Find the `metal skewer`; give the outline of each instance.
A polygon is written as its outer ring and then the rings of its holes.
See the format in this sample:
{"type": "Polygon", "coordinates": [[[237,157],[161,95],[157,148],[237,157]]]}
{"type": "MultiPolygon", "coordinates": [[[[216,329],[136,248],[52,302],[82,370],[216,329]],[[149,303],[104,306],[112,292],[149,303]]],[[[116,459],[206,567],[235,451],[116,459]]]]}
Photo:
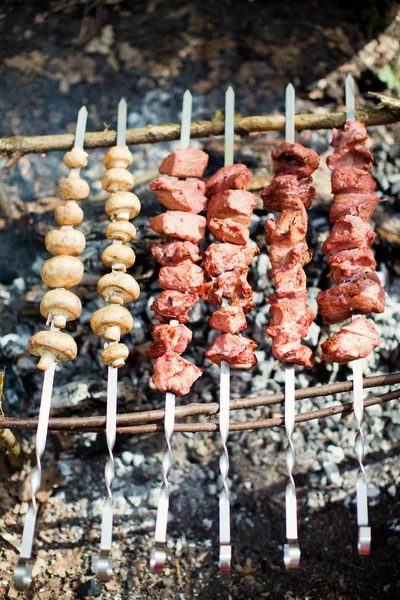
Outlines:
{"type": "MultiPolygon", "coordinates": [[[[36,496],[40,489],[42,476],[42,467],[41,460],[45,450],[47,438],[54,379],[56,364],[55,361],[44,373],[37,429],[36,434],[36,465],[31,474],[31,484],[32,500],[27,512],[24,525],[19,559],[14,572],[14,584],[17,590],[22,591],[26,591],[30,586],[32,579],[31,573],[32,569],[32,552],[38,508],[36,496]]],[[[82,107],[78,113],[74,147],[83,148],[83,144],[87,119],[87,111],[86,107],[82,107]]],[[[50,330],[60,331],[55,327],[52,319],[50,326],[50,330]]]]}
{"type": "MultiPolygon", "coordinates": [[[[166,448],[163,455],[162,462],[163,481],[161,487],[159,500],[157,509],[154,546],[151,554],[150,565],[153,572],[159,573],[163,571],[166,561],[166,541],[168,517],[169,505],[169,486],[168,477],[172,462],[172,449],[171,445],[175,422],[175,394],[167,392],[165,398],[164,429],[166,444],[166,448]]],[[[191,117],[192,111],[192,95],[188,89],[183,96],[180,145],[181,150],[190,146],[191,117]]],[[[170,325],[177,326],[180,322],[176,320],[171,320],[170,325]]]]}
{"type": "MultiPolygon", "coordinates": [[[[102,582],[109,582],[113,575],[111,558],[112,542],[113,518],[113,500],[112,485],[115,474],[115,462],[113,453],[116,437],[117,404],[118,386],[118,368],[108,365],[107,394],[106,425],[106,442],[109,455],[105,467],[105,477],[106,491],[107,495],[103,506],[102,517],[100,546],[99,553],[96,564],[97,578],[102,582]]],[[[117,128],[117,146],[121,147],[125,146],[126,138],[127,112],[127,104],[125,99],[121,99],[118,105],[117,128]]],[[[118,343],[118,341],[105,343],[105,347],[118,343]]],[[[113,239],[113,243],[122,243],[113,239]]],[[[115,272],[114,267],[111,272],[115,272]]]]}
{"type": "MultiPolygon", "coordinates": [[[[296,490],[293,475],[293,471],[295,463],[295,455],[294,446],[292,438],[294,430],[295,420],[295,369],[294,364],[285,364],[285,428],[288,441],[288,447],[286,453],[286,461],[289,480],[286,489],[286,534],[287,542],[284,546],[284,563],[287,569],[297,569],[299,566],[301,553],[298,541],[298,523],[296,490]]],[[[289,84],[286,88],[285,99],[285,138],[286,142],[295,143],[295,91],[293,85],[289,84]]]]}
{"type": "MultiPolygon", "coordinates": [[[[360,555],[369,555],[371,548],[371,529],[369,525],[368,514],[368,490],[366,474],[363,462],[365,451],[365,441],[362,426],[364,407],[363,372],[364,360],[361,359],[351,362],[353,374],[353,397],[354,415],[358,431],[355,444],[355,451],[359,465],[359,469],[356,486],[357,492],[356,496],[357,510],[358,542],[358,551],[360,555]]],[[[353,78],[350,74],[346,76],[345,85],[346,121],[355,121],[355,103],[354,82],[353,78]]]]}

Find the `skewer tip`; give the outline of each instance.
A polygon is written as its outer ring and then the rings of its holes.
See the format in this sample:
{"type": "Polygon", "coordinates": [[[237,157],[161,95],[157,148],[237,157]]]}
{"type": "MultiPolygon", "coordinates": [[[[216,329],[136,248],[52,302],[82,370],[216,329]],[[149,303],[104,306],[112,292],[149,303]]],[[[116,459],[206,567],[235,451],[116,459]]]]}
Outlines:
{"type": "Polygon", "coordinates": [[[186,99],[192,99],[192,95],[189,89],[188,89],[184,92],[183,97],[184,101],[186,99]]]}

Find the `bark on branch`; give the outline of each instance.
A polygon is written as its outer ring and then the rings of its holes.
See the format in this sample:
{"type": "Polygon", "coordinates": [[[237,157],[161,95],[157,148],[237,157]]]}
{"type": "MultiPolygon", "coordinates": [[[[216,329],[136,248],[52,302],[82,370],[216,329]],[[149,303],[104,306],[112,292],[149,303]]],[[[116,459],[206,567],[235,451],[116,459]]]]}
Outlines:
{"type": "MultiPolygon", "coordinates": [[[[30,153],[46,153],[52,151],[66,151],[72,147],[74,140],[74,134],[59,134],[42,136],[16,136],[8,138],[0,138],[0,156],[8,156],[6,167],[12,166],[23,156],[30,153]]],[[[169,124],[167,125],[151,125],[142,128],[128,129],[126,133],[126,140],[128,145],[132,145],[171,141],[179,139],[180,135],[180,124],[169,124]]],[[[269,131],[284,131],[285,119],[283,115],[264,115],[244,117],[238,116],[235,120],[235,133],[243,137],[251,134],[269,131]]],[[[329,129],[342,127],[345,121],[345,112],[338,113],[308,114],[298,114],[295,119],[296,129],[300,131],[305,130],[329,129]]],[[[356,119],[368,126],[390,124],[400,121],[400,108],[395,106],[383,106],[375,108],[366,108],[356,111],[356,119]]],[[[224,121],[218,117],[208,121],[196,121],[191,123],[191,138],[207,138],[224,134],[224,121]]],[[[116,133],[113,129],[100,132],[90,132],[85,135],[85,148],[89,149],[114,146],[116,142],[116,133]]]]}

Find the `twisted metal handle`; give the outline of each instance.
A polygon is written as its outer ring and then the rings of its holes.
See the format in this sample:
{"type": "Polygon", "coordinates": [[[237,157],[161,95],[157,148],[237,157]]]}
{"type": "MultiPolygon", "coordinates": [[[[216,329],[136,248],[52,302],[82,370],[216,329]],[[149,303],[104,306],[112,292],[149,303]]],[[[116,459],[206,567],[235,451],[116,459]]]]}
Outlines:
{"type": "Polygon", "coordinates": [[[227,443],[229,433],[230,411],[229,413],[230,395],[230,367],[228,361],[221,361],[220,370],[220,401],[219,428],[222,445],[222,453],[220,457],[219,464],[222,483],[219,499],[219,534],[220,546],[219,563],[220,573],[225,574],[230,573],[231,567],[231,557],[232,553],[231,542],[230,519],[230,504],[229,491],[227,481],[229,469],[229,457],[227,443]]]}

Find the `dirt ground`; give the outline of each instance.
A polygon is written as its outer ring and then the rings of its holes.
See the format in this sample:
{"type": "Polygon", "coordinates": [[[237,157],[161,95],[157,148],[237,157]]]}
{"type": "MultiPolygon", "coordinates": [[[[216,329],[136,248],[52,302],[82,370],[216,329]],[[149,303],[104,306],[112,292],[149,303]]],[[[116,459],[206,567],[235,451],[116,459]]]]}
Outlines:
{"type": "MultiPolygon", "coordinates": [[[[47,484],[38,521],[34,585],[25,596],[18,595],[11,584],[29,494],[28,467],[14,474],[0,454],[0,598],[60,599],[99,597],[107,599],[201,599],[392,600],[400,598],[399,427],[395,403],[365,419],[369,432],[366,462],[376,494],[370,509],[373,543],[371,557],[359,558],[356,552],[356,519],[354,497],[356,465],[348,433],[355,429],[350,416],[296,431],[299,456],[296,469],[302,560],[299,572],[287,573],[283,565],[285,465],[283,432],[273,430],[235,434],[230,437],[232,497],[233,576],[222,578],[217,569],[219,436],[215,435],[175,435],[168,567],[163,576],[151,574],[149,565],[164,443],[162,435],[118,438],[116,446],[114,580],[102,587],[94,579],[92,563],[98,547],[106,447],[103,435],[50,433],[45,459],[47,484]],[[339,449],[348,442],[348,449],[336,460],[343,480],[330,478],[325,466],[327,448],[339,449]]],[[[178,121],[182,94],[189,87],[194,95],[194,118],[210,118],[222,107],[225,87],[234,85],[237,111],[244,115],[282,112],[284,86],[291,80],[296,86],[299,113],[343,109],[343,78],[348,71],[356,77],[360,103],[373,102],[365,97],[366,91],[400,93],[400,5],[396,2],[368,0],[360,7],[358,2],[283,1],[179,1],[59,0],[29,3],[7,0],[0,5],[0,94],[1,136],[74,132],[77,111],[84,102],[89,110],[88,131],[115,126],[118,99],[127,97],[130,127],[178,121]]],[[[26,156],[0,177],[0,369],[6,368],[3,408],[7,416],[37,415],[41,378],[25,350],[29,337],[43,325],[38,308],[43,289],[38,272],[45,257],[43,236],[52,226],[58,179],[64,175],[60,154],[26,156]]],[[[97,307],[95,280],[100,276],[105,217],[100,182],[103,151],[93,151],[85,174],[93,190],[85,209],[85,279],[78,291],[85,307],[81,322],[70,327],[81,351],[75,363],[57,372],[57,416],[105,414],[105,374],[98,359],[98,346],[87,321],[97,307]]],[[[144,290],[137,306],[139,326],[129,341],[137,347],[121,377],[120,412],[162,407],[163,399],[148,387],[150,365],[139,349],[147,342],[151,323],[147,304],[152,293],[157,293],[157,269],[148,252],[153,237],[147,219],[158,208],[144,184],[136,189],[143,206],[138,225],[137,262],[132,271],[144,290]]],[[[399,221],[399,193],[400,127],[376,128],[371,135],[378,184],[388,200],[376,223],[388,216],[399,221]]],[[[278,138],[275,134],[237,142],[237,155],[261,178],[271,175],[270,150],[278,138]]],[[[267,378],[272,392],[281,389],[282,379],[275,365],[255,375],[234,376],[233,389],[237,397],[264,392],[267,378]]],[[[400,295],[400,246],[379,235],[375,251],[393,290],[400,295]]],[[[153,170],[167,151],[166,145],[135,147],[133,171],[140,176],[153,170]]],[[[194,322],[193,360],[200,366],[207,340],[204,311],[194,322]]],[[[399,370],[399,350],[384,348],[368,369],[388,372],[399,370]]],[[[209,401],[218,398],[214,371],[194,388],[195,401],[209,401]]],[[[321,153],[328,152],[330,132],[303,133],[302,139],[321,153]]],[[[332,380],[332,372],[320,363],[313,374],[301,374],[303,385],[314,385],[332,380]]],[[[326,219],[327,178],[319,183],[319,195],[312,219],[326,219]]],[[[214,171],[222,164],[222,140],[204,141],[214,171]]],[[[240,419],[261,418],[282,410],[275,407],[270,411],[257,409],[242,412],[240,419]]],[[[26,431],[22,441],[33,464],[34,436],[26,431]]],[[[315,290],[320,285],[322,267],[308,273],[315,290]]],[[[257,283],[258,269],[251,274],[262,305],[266,287],[257,283]]],[[[253,238],[263,243],[262,211],[253,238]]],[[[255,316],[251,321],[250,334],[264,329],[255,316]]],[[[321,405],[303,402],[302,411],[321,405]]],[[[313,231],[310,243],[318,243],[318,230],[313,231]]]]}

